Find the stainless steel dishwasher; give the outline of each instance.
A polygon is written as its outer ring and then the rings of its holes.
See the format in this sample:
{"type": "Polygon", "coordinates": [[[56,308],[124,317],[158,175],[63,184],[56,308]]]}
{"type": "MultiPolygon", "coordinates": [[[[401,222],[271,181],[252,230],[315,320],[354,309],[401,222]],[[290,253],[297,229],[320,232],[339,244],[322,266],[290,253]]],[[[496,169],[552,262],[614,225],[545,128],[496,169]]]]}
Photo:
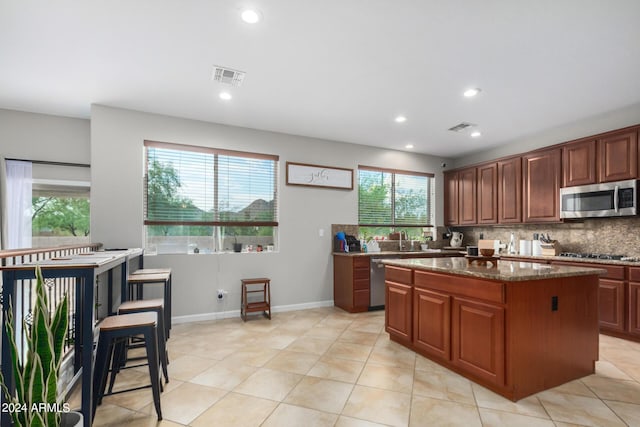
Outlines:
{"type": "Polygon", "coordinates": [[[385,270],[384,265],[381,261],[384,259],[400,259],[396,256],[372,256],[370,264],[370,299],[369,310],[385,309],[385,270]]]}

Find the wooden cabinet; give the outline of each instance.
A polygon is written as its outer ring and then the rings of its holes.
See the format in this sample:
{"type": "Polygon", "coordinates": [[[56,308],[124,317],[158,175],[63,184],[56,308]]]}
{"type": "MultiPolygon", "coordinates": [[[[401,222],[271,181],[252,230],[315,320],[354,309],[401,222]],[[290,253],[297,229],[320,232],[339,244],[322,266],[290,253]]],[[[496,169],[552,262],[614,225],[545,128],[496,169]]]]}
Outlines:
{"type": "Polygon", "coordinates": [[[477,223],[476,204],[477,206],[477,175],[476,168],[471,168],[458,171],[459,211],[459,225],[471,225],[477,223]]]}
{"type": "MultiPolygon", "coordinates": [[[[387,300],[386,329],[391,339],[456,372],[506,397],[515,400],[593,373],[598,354],[597,295],[598,279],[596,275],[516,281],[472,277],[456,273],[455,266],[450,273],[412,268],[393,267],[386,276],[387,300]],[[554,298],[560,301],[557,309],[550,306],[554,298]]],[[[467,265],[463,260],[456,264],[462,269],[467,265]]]]}
{"type": "Polygon", "coordinates": [[[515,157],[497,162],[497,173],[498,187],[497,191],[498,205],[498,223],[518,223],[522,222],[522,161],[521,157],[515,157]]]}
{"type": "Polygon", "coordinates": [[[448,295],[419,287],[415,287],[413,299],[414,325],[414,346],[419,349],[435,357],[445,360],[450,360],[451,354],[451,297],[448,295]]]}
{"type": "Polygon", "coordinates": [[[599,182],[605,182],[632,179],[637,178],[638,152],[637,146],[638,140],[638,130],[635,129],[607,135],[598,139],[599,169],[599,182]]]}
{"type": "Polygon", "coordinates": [[[413,297],[412,274],[411,270],[396,267],[386,266],[385,277],[385,330],[398,341],[407,343],[411,343],[412,339],[412,305],[413,297]]]}
{"type": "Polygon", "coordinates": [[[458,172],[444,172],[444,221],[445,225],[458,225],[459,221],[458,210],[459,212],[458,197],[458,172]]]}
{"type": "Polygon", "coordinates": [[[625,301],[626,275],[624,266],[603,264],[578,262],[552,261],[552,264],[557,265],[577,266],[603,269],[607,270],[607,274],[600,276],[598,292],[599,298],[599,326],[602,331],[623,332],[626,330],[625,314],[625,301]]]}
{"type": "Polygon", "coordinates": [[[636,337],[640,337],[640,267],[629,267],[628,302],[628,333],[636,337]]]}
{"type": "Polygon", "coordinates": [[[530,153],[523,156],[523,172],[524,176],[523,185],[523,218],[524,222],[538,223],[543,222],[560,222],[559,198],[561,163],[561,148],[543,150],[530,153]]]}
{"type": "Polygon", "coordinates": [[[615,280],[599,279],[599,316],[600,328],[618,331],[625,331],[624,301],[624,291],[625,285],[624,281],[615,280]]]}
{"type": "Polygon", "coordinates": [[[494,224],[498,222],[498,182],[497,163],[492,163],[485,165],[477,166],[477,220],[478,224],[494,224]]]}
{"type": "Polygon", "coordinates": [[[370,258],[367,256],[356,256],[334,255],[334,304],[339,307],[349,312],[363,312],[368,310],[370,299],[370,258]]]}
{"type": "Polygon", "coordinates": [[[462,298],[454,298],[452,312],[452,362],[466,371],[493,384],[501,385],[505,384],[505,325],[504,308],[496,306],[462,298]]]}
{"type": "Polygon", "coordinates": [[[596,183],[598,179],[597,172],[597,158],[596,139],[589,140],[577,141],[569,143],[563,145],[562,150],[563,187],[592,184],[596,183]]]}

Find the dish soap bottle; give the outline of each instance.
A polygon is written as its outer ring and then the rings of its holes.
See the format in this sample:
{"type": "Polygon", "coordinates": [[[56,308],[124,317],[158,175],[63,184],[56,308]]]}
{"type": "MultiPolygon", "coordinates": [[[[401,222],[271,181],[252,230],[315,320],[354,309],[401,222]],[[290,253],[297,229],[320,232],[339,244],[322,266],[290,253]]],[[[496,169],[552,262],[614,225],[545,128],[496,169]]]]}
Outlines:
{"type": "Polygon", "coordinates": [[[515,238],[514,233],[511,233],[510,235],[510,239],[507,252],[509,253],[507,254],[516,254],[515,245],[515,238]]]}

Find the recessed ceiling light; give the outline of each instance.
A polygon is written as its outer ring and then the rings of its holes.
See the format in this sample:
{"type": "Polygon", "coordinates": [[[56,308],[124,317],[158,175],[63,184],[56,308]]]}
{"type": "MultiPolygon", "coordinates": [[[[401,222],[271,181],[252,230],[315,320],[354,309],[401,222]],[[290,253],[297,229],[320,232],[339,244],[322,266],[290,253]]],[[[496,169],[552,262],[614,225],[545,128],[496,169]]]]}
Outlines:
{"type": "Polygon", "coordinates": [[[254,24],[260,21],[261,17],[260,12],[255,10],[249,9],[242,11],[241,17],[243,21],[250,24],[254,24]]]}
{"type": "Polygon", "coordinates": [[[473,138],[477,138],[481,136],[481,132],[479,131],[475,131],[471,132],[470,136],[473,138]]]}
{"type": "Polygon", "coordinates": [[[406,122],[407,118],[405,116],[399,115],[395,119],[394,118],[395,122],[400,123],[406,122]]]}
{"type": "Polygon", "coordinates": [[[414,145],[412,144],[406,144],[405,147],[407,149],[413,149],[414,147],[414,145]]]}
{"type": "Polygon", "coordinates": [[[476,96],[481,90],[480,88],[469,88],[471,89],[467,89],[463,94],[464,96],[469,98],[472,97],[476,96]]]}
{"type": "Polygon", "coordinates": [[[232,95],[230,93],[226,92],[222,92],[219,94],[219,98],[223,100],[228,100],[232,99],[232,95]]]}

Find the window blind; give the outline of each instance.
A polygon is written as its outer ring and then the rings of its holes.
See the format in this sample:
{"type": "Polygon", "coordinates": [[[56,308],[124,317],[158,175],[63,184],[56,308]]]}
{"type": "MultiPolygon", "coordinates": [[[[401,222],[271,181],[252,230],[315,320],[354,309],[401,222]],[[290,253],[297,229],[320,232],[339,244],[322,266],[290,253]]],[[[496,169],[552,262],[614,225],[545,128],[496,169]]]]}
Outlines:
{"type": "Polygon", "coordinates": [[[432,222],[433,196],[433,174],[404,171],[399,170],[359,166],[358,172],[359,188],[359,226],[427,226],[432,222]]]}
{"type": "Polygon", "coordinates": [[[145,225],[205,225],[209,226],[230,225],[277,226],[277,156],[240,152],[149,141],[145,141],[146,153],[145,198],[144,221],[145,225]]]}

